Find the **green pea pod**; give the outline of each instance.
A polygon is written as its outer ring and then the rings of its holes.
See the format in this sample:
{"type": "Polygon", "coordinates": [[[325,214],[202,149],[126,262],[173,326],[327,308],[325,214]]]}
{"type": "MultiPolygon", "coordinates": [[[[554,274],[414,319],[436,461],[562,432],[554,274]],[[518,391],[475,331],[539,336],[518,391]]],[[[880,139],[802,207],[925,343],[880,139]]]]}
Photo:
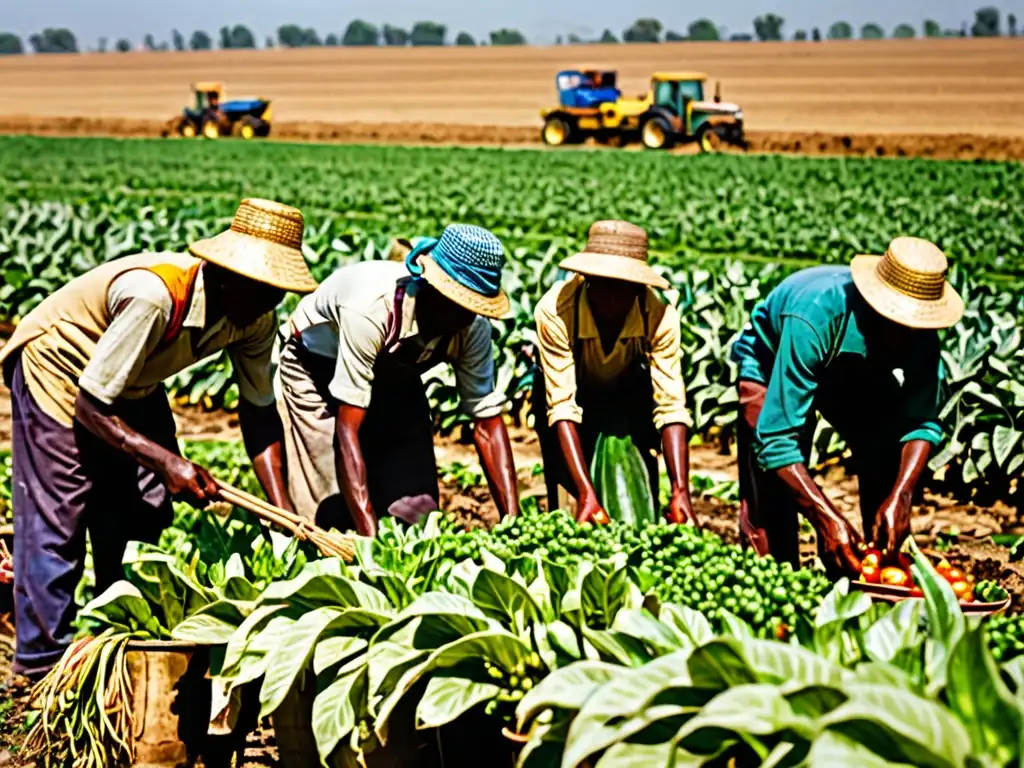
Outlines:
{"type": "Polygon", "coordinates": [[[620,437],[602,434],[598,436],[591,464],[591,475],[598,498],[612,520],[635,526],[641,526],[655,522],[655,510],[650,488],[650,477],[642,456],[630,437],[620,437]]]}

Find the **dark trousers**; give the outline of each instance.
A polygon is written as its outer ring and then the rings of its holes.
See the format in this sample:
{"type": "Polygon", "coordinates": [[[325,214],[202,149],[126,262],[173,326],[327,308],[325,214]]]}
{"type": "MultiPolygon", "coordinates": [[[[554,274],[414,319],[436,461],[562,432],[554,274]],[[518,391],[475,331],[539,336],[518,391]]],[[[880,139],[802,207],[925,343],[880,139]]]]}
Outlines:
{"type": "MultiPolygon", "coordinates": [[[[747,379],[738,383],[739,397],[739,418],[737,432],[738,462],[741,503],[739,517],[741,541],[763,555],[770,554],[780,561],[799,565],[799,510],[792,492],[774,471],[764,471],[758,464],[753,450],[756,425],[764,404],[767,386],[747,379]]],[[[820,404],[823,415],[847,442],[852,454],[852,468],[857,473],[861,515],[865,533],[869,537],[876,512],[891,491],[899,471],[902,446],[896,433],[884,427],[895,422],[895,416],[885,414],[875,397],[857,396],[854,391],[833,394],[820,404]]],[[[809,461],[813,424],[811,420],[801,442],[805,461],[809,461]]],[[[858,387],[858,381],[850,381],[850,388],[858,387]]]]}
{"type": "MultiPolygon", "coordinates": [[[[159,477],[78,425],[69,429],[41,411],[28,390],[18,360],[11,381],[13,426],[12,430],[16,645],[14,672],[32,677],[43,674],[58,661],[72,639],[75,614],[74,593],[83,573],[87,530],[91,541],[97,595],[123,576],[121,561],[127,542],[134,540],[155,542],[172,518],[171,498],[159,477]]],[[[144,399],[118,402],[118,416],[146,436],[176,453],[175,424],[163,389],[144,399]]]]}
{"type": "MultiPolygon", "coordinates": [[[[660,472],[656,453],[660,448],[660,437],[653,420],[654,398],[649,370],[644,365],[636,364],[628,369],[620,378],[604,387],[587,386],[578,381],[577,402],[583,412],[582,422],[577,427],[585,459],[589,468],[598,436],[602,434],[622,437],[629,436],[640,452],[648,471],[654,503],[658,508],[660,472]]],[[[542,370],[538,367],[534,370],[531,409],[541,449],[548,500],[548,510],[558,508],[558,486],[563,487],[575,496],[579,493],[572,480],[554,428],[547,421],[546,386],[542,370]]]]}

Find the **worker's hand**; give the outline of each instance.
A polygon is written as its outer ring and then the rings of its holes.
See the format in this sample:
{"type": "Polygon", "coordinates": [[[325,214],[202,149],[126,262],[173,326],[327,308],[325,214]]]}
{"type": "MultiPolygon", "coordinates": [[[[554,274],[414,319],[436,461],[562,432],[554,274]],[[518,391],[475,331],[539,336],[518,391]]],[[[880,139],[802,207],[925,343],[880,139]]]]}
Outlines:
{"type": "Polygon", "coordinates": [[[0,539],[0,584],[6,585],[14,583],[14,569],[13,558],[4,541],[0,539]]]}
{"type": "Polygon", "coordinates": [[[666,515],[667,520],[671,523],[691,525],[697,527],[699,523],[693,510],[691,501],[688,490],[684,489],[677,489],[673,491],[666,515]]]}
{"type": "Polygon", "coordinates": [[[580,497],[578,505],[577,516],[577,522],[581,524],[592,522],[601,525],[607,524],[611,520],[594,493],[588,493],[580,497]]]}
{"type": "Polygon", "coordinates": [[[207,470],[177,455],[173,455],[162,465],[161,472],[164,483],[173,497],[177,500],[184,501],[199,508],[205,507],[209,502],[219,500],[221,495],[214,479],[207,470]]]}
{"type": "Polygon", "coordinates": [[[846,576],[854,579],[861,571],[861,561],[859,555],[862,538],[847,520],[840,515],[823,515],[816,526],[819,543],[819,549],[826,569],[832,577],[846,576]]]}
{"type": "Polygon", "coordinates": [[[894,558],[906,540],[911,534],[911,504],[912,496],[908,493],[897,493],[889,496],[877,511],[871,535],[871,539],[875,547],[882,550],[883,558],[894,558]]]}

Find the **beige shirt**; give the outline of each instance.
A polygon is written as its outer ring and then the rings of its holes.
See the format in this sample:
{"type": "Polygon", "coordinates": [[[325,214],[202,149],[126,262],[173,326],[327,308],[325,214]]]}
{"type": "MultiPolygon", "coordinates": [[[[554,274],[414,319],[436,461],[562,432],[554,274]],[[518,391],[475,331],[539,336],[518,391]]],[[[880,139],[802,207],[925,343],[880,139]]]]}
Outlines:
{"type": "MultiPolygon", "coordinates": [[[[419,345],[419,361],[427,360],[440,340],[420,338],[415,311],[415,296],[408,293],[402,301],[402,318],[394,318],[396,288],[399,280],[410,275],[403,263],[388,261],[369,261],[342,267],[321,283],[317,290],[302,299],[289,322],[288,335],[298,334],[308,351],[336,361],[334,374],[328,388],[331,396],[343,403],[363,408],[369,407],[376,359],[384,350],[393,321],[402,323],[395,343],[419,345]]],[[[494,390],[495,377],[490,322],[478,316],[469,327],[452,338],[445,356],[454,366],[461,408],[472,417],[482,419],[502,414],[506,404],[504,394],[494,390]]]]}
{"type": "MultiPolygon", "coordinates": [[[[575,276],[555,284],[542,298],[535,309],[539,352],[547,390],[547,414],[550,425],[563,420],[581,423],[583,412],[576,400],[577,374],[574,350],[576,337],[580,339],[580,376],[585,381],[603,382],[616,379],[640,356],[644,355],[644,324],[639,305],[635,303],[610,354],[605,354],[596,325],[587,300],[583,277],[575,276]],[[579,328],[575,329],[574,305],[579,293],[579,328]]],[[[652,288],[648,289],[645,297],[648,319],[649,360],[655,404],[653,412],[654,425],[660,430],[668,424],[679,423],[692,426],[692,419],[687,409],[681,363],[680,316],[675,308],[662,302],[652,288]]]]}
{"type": "Polygon", "coordinates": [[[241,397],[262,407],[274,403],[271,362],[277,318],[271,311],[246,328],[237,328],[224,317],[207,327],[205,290],[200,270],[181,330],[170,344],[159,343],[171,317],[171,295],[161,279],[144,268],[165,263],[186,270],[198,261],[186,254],[160,253],[124,257],[107,263],[75,279],[50,296],[18,326],[25,340],[11,339],[21,347],[22,368],[29,391],[42,410],[63,425],[71,427],[79,387],[108,405],[118,398],[137,399],[154,392],[166,378],[226,348],[232,360],[241,397]]]}

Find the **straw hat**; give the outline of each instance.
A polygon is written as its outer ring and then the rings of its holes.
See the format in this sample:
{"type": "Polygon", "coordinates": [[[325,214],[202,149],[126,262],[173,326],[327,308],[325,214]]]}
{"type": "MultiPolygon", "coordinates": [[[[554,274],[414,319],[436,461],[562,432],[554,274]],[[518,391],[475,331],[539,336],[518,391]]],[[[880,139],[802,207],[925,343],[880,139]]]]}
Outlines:
{"type": "Polygon", "coordinates": [[[505,261],[505,250],[500,240],[488,230],[477,226],[454,224],[446,227],[440,238],[423,240],[407,254],[406,263],[411,273],[422,277],[436,290],[455,303],[479,315],[499,319],[509,316],[510,300],[500,286],[500,280],[505,261]]]}
{"type": "Polygon", "coordinates": [[[583,252],[573,255],[561,262],[560,268],[586,275],[616,279],[665,289],[669,288],[669,283],[648,265],[648,239],[645,229],[625,221],[598,221],[592,225],[589,231],[588,242],[583,252]]]}
{"type": "Polygon", "coordinates": [[[298,209],[269,200],[251,199],[243,200],[234,217],[230,229],[211,238],[198,241],[189,247],[189,251],[195,256],[253,280],[295,293],[310,293],[318,287],[302,255],[303,217],[298,209]]]}
{"type": "Polygon", "coordinates": [[[920,329],[937,329],[950,327],[960,320],[964,312],[964,301],[945,279],[948,267],[946,256],[937,246],[926,240],[910,237],[899,237],[892,240],[884,256],[857,255],[851,263],[852,277],[858,289],[870,306],[883,316],[905,326],[920,329]]]}

